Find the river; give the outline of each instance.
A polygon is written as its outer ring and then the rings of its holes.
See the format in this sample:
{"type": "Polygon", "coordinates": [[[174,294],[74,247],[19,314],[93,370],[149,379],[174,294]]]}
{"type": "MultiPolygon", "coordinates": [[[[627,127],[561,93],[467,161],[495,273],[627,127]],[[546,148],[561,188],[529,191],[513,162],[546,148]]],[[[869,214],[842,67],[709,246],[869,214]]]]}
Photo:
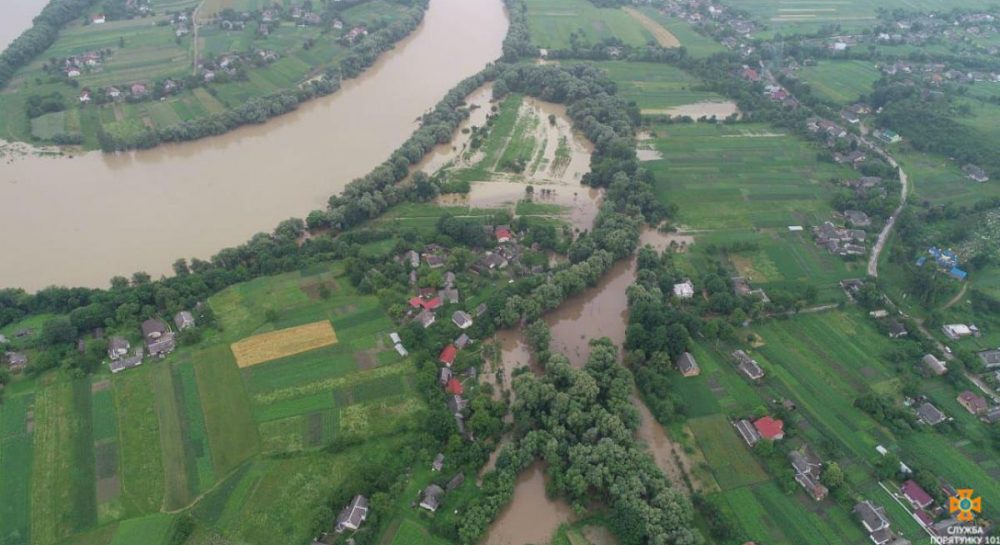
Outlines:
{"type": "Polygon", "coordinates": [[[39,14],[49,0],[4,0],[3,4],[0,10],[0,52],[4,49],[18,36],[31,26],[33,18],[39,14]]]}
{"type": "Polygon", "coordinates": [[[417,127],[416,120],[458,82],[499,57],[508,22],[501,0],[432,0],[423,24],[360,77],[347,82],[336,94],[310,102],[296,111],[259,126],[245,127],[223,136],[112,156],[94,152],[71,158],[22,157],[0,165],[0,282],[0,287],[21,287],[32,290],[52,284],[104,287],[112,276],[142,270],[158,278],[179,257],[207,258],[222,248],[242,243],[258,231],[270,231],[280,221],[324,206],[328,197],[387,158],[417,127]]]}

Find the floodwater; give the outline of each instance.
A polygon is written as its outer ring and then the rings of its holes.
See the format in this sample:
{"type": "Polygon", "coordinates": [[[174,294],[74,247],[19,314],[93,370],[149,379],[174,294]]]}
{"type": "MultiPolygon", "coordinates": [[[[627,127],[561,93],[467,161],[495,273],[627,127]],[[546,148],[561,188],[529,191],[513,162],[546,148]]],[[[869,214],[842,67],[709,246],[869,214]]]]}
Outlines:
{"type": "Polygon", "coordinates": [[[111,155],[94,152],[73,158],[22,157],[0,165],[0,262],[0,285],[37,289],[51,284],[105,286],[111,276],[143,270],[159,277],[179,257],[207,258],[222,248],[242,243],[257,232],[268,231],[288,217],[304,217],[311,210],[324,207],[328,197],[387,158],[417,127],[417,119],[458,82],[499,57],[508,22],[500,0],[433,0],[421,26],[360,77],[349,81],[334,95],[310,102],[294,112],[258,126],[246,127],[222,136],[145,151],[111,155]]]}
{"type": "Polygon", "coordinates": [[[32,25],[32,19],[41,13],[48,0],[4,0],[0,6],[0,52],[4,49],[15,39],[32,25]]]}
{"type": "Polygon", "coordinates": [[[501,512],[490,528],[482,545],[523,545],[547,543],[560,525],[573,519],[573,511],[565,501],[548,499],[545,489],[544,463],[537,461],[517,477],[512,501],[501,512]]]}
{"type": "Polygon", "coordinates": [[[688,116],[694,119],[699,118],[703,116],[710,117],[714,116],[720,120],[734,114],[740,114],[739,110],[735,102],[729,101],[705,101],[670,108],[658,109],[644,109],[642,114],[665,115],[673,117],[679,117],[688,116]]]}

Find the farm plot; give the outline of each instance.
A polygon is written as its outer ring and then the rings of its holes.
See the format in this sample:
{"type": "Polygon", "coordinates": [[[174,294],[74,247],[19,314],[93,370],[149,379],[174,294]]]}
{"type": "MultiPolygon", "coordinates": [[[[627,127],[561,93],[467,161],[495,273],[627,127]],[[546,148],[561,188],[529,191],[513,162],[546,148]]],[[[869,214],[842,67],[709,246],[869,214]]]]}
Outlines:
{"type": "Polygon", "coordinates": [[[30,501],[33,451],[32,446],[32,433],[29,429],[29,422],[33,417],[33,397],[30,393],[17,396],[8,396],[0,406],[0,499],[0,541],[12,545],[28,545],[30,541],[31,506],[30,501]]]}
{"type": "Polygon", "coordinates": [[[570,35],[575,35],[584,42],[595,43],[607,38],[617,38],[630,45],[643,45],[654,38],[639,22],[620,9],[599,8],[585,0],[528,0],[528,16],[531,35],[537,45],[544,48],[561,49],[569,48],[572,43],[570,35]]]}
{"type": "Polygon", "coordinates": [[[139,543],[146,545],[166,545],[173,534],[174,520],[172,516],[164,514],[154,514],[143,517],[128,520],[121,523],[118,527],[109,545],[133,545],[139,543]]]}
{"type": "Polygon", "coordinates": [[[631,17],[637,21],[648,32],[653,36],[658,44],[662,47],[669,48],[678,47],[681,45],[679,40],[668,30],[644,13],[632,7],[623,7],[622,9],[631,17]]]}
{"type": "Polygon", "coordinates": [[[427,528],[418,522],[408,517],[402,519],[402,520],[391,539],[390,545],[445,545],[447,542],[431,534],[427,528]]]}
{"type": "Polygon", "coordinates": [[[724,100],[721,95],[699,89],[699,81],[685,71],[666,64],[655,63],[612,61],[593,63],[607,72],[610,78],[618,84],[618,95],[635,102],[640,109],[647,110],[665,109],[698,102],[724,100]]]}
{"type": "Polygon", "coordinates": [[[889,12],[896,9],[912,11],[930,11],[966,7],[972,8],[982,6],[974,0],[886,0],[876,3],[860,0],[725,0],[732,6],[750,12],[754,17],[770,26],[776,31],[785,33],[794,32],[806,33],[817,30],[824,25],[836,24],[846,30],[873,26],[877,18],[877,10],[883,9],[889,12]]]}
{"type": "Polygon", "coordinates": [[[760,543],[772,543],[778,545],[796,545],[804,543],[826,545],[861,545],[867,542],[867,535],[862,533],[860,527],[847,511],[834,504],[817,504],[799,492],[792,496],[785,494],[774,481],[741,488],[724,493],[724,497],[731,507],[732,512],[751,538],[760,543]]]}
{"type": "Polygon", "coordinates": [[[57,381],[38,390],[34,408],[35,430],[33,436],[34,458],[31,477],[31,534],[33,543],[46,545],[56,543],[63,538],[88,527],[96,521],[94,470],[95,465],[91,422],[90,381],[85,379],[57,381]]]}
{"type": "Polygon", "coordinates": [[[246,392],[237,366],[230,351],[223,344],[195,352],[193,359],[197,386],[205,421],[205,425],[215,473],[219,476],[225,475],[257,451],[258,438],[246,392]]]}
{"type": "Polygon", "coordinates": [[[834,60],[821,62],[813,66],[808,66],[800,71],[799,78],[810,86],[815,94],[821,98],[839,104],[844,105],[854,101],[863,95],[870,93],[873,85],[881,76],[873,63],[864,61],[847,61],[834,60]]]}
{"type": "Polygon", "coordinates": [[[117,410],[120,445],[122,498],[126,512],[130,515],[159,511],[164,495],[164,471],[160,438],[160,423],[157,415],[155,394],[151,380],[152,366],[145,365],[114,376],[113,380],[114,396],[117,410]]]}
{"type": "Polygon", "coordinates": [[[91,384],[91,395],[93,430],[96,488],[96,498],[98,509],[98,522],[104,522],[118,518],[121,514],[122,508],[120,499],[121,493],[121,479],[119,465],[120,457],[118,437],[118,420],[110,380],[102,378],[94,380],[91,384]]]}
{"type": "Polygon", "coordinates": [[[768,476],[753,457],[726,417],[722,415],[714,415],[689,420],[689,425],[695,436],[699,446],[711,466],[715,478],[722,490],[727,490],[768,480],[768,476]]]}
{"type": "Polygon", "coordinates": [[[337,338],[332,325],[329,321],[321,321],[296,327],[289,328],[258,335],[233,343],[231,347],[239,367],[246,367],[288,356],[331,345],[337,343],[337,338]]]}
{"type": "Polygon", "coordinates": [[[700,34],[687,22],[659,11],[651,6],[645,6],[638,8],[641,12],[664,27],[676,38],[689,54],[695,57],[703,57],[725,51],[725,47],[712,37],[700,34]]]}

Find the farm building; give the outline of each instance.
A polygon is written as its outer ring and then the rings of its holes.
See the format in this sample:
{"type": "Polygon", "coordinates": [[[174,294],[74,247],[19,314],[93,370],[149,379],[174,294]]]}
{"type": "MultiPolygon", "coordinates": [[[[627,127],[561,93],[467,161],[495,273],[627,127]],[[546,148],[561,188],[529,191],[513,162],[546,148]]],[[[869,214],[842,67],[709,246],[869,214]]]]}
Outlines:
{"type": "Polygon", "coordinates": [[[795,479],[814,500],[821,501],[828,493],[828,489],[820,483],[822,464],[821,460],[806,447],[802,448],[804,449],[793,451],[789,454],[789,458],[795,472],[795,479]]]}
{"type": "Polygon", "coordinates": [[[109,367],[112,373],[118,373],[125,370],[140,366],[143,362],[143,357],[144,355],[142,347],[137,347],[132,356],[123,357],[113,360],[109,363],[109,367]]]}
{"type": "Polygon", "coordinates": [[[366,497],[362,495],[358,495],[353,498],[352,502],[343,509],[338,516],[335,528],[337,533],[341,533],[346,530],[356,531],[367,518],[368,510],[368,501],[366,497]]]}
{"type": "Polygon", "coordinates": [[[108,356],[113,361],[125,356],[128,352],[130,348],[130,344],[124,337],[116,336],[110,339],[108,346],[108,356]]]}
{"type": "Polygon", "coordinates": [[[929,370],[936,375],[944,375],[947,371],[946,364],[931,354],[926,354],[922,359],[922,361],[929,370]]]}
{"type": "Polygon", "coordinates": [[[978,356],[987,368],[993,368],[1000,367],[1000,349],[994,349],[990,350],[985,350],[977,353],[978,356]]]}
{"type": "Polygon", "coordinates": [[[395,343],[394,348],[399,355],[400,357],[404,357],[408,356],[408,352],[404,346],[400,343],[395,343]]]}
{"type": "Polygon", "coordinates": [[[751,423],[745,419],[741,419],[735,423],[736,429],[748,446],[752,447],[761,439],[760,435],[751,423]]]}
{"type": "Polygon", "coordinates": [[[692,354],[688,352],[685,352],[677,358],[676,363],[677,366],[682,375],[686,377],[692,377],[700,374],[700,369],[695,359],[692,354]]]}
{"type": "Polygon", "coordinates": [[[195,326],[195,320],[191,312],[187,311],[181,311],[175,315],[174,322],[180,332],[184,330],[195,326]]]}
{"type": "Polygon", "coordinates": [[[975,394],[969,390],[965,390],[957,397],[957,401],[972,414],[979,416],[984,415],[988,409],[987,401],[981,396],[975,394]]]}
{"type": "Polygon", "coordinates": [[[422,491],[422,496],[419,505],[422,508],[435,513],[440,505],[441,499],[444,494],[444,489],[435,484],[431,484],[422,491]]]}
{"type": "Polygon", "coordinates": [[[914,509],[924,509],[933,504],[933,498],[921,487],[911,479],[904,482],[900,490],[902,494],[910,503],[914,509]]]}
{"type": "Polygon", "coordinates": [[[28,364],[28,358],[24,353],[18,352],[5,352],[5,359],[7,364],[11,370],[16,371],[23,369],[28,364]]]}
{"type": "Polygon", "coordinates": [[[673,292],[676,297],[684,299],[688,299],[694,297],[694,286],[690,280],[685,280],[683,283],[674,284],[673,288],[673,292]]]}
{"type": "Polygon", "coordinates": [[[741,372],[751,380],[756,381],[764,377],[764,372],[757,362],[753,359],[743,350],[738,350],[732,353],[732,356],[737,363],[738,370],[741,372]]]}
{"type": "Polygon", "coordinates": [[[435,323],[436,319],[434,313],[430,311],[425,309],[417,315],[415,319],[426,329],[435,323]]]}
{"type": "Polygon", "coordinates": [[[401,338],[397,332],[391,332],[389,335],[390,339],[393,344],[397,344],[401,343],[401,338]]]}
{"type": "Polygon", "coordinates": [[[936,425],[944,421],[946,417],[939,409],[929,402],[923,402],[917,410],[917,414],[920,420],[931,426],[936,425]]]}
{"type": "Polygon", "coordinates": [[[773,418],[769,416],[764,416],[754,422],[754,426],[762,438],[770,440],[780,440],[784,438],[783,426],[784,424],[782,420],[773,418]]]}

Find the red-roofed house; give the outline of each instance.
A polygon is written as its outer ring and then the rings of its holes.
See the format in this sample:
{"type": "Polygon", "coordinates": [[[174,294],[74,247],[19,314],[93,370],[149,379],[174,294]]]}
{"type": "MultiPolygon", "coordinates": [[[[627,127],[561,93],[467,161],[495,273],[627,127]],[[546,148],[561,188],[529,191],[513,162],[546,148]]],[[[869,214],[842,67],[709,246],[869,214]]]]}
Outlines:
{"type": "Polygon", "coordinates": [[[501,243],[506,242],[512,239],[512,234],[510,230],[505,228],[498,228],[495,232],[496,240],[501,243]]]}
{"type": "Polygon", "coordinates": [[[988,409],[988,403],[983,397],[979,396],[968,390],[961,393],[957,398],[958,402],[972,414],[977,415],[982,415],[986,413],[988,409]]]}
{"type": "Polygon", "coordinates": [[[783,421],[779,419],[774,419],[769,416],[766,416],[759,419],[754,422],[755,427],[763,438],[771,440],[778,440],[784,438],[783,427],[783,421]]]}
{"type": "Polygon", "coordinates": [[[904,482],[901,488],[902,493],[915,509],[923,509],[933,504],[933,498],[923,489],[916,482],[911,479],[904,482]]]}
{"type": "Polygon", "coordinates": [[[455,358],[457,354],[458,350],[453,344],[448,344],[442,351],[439,357],[439,361],[449,367],[451,367],[454,362],[455,358]]]}
{"type": "Polygon", "coordinates": [[[928,527],[932,525],[934,521],[933,517],[925,511],[921,510],[914,511],[914,516],[920,521],[923,526],[928,527]]]}
{"type": "Polygon", "coordinates": [[[438,296],[431,299],[423,302],[422,305],[426,310],[434,310],[442,306],[443,303],[441,297],[438,296]]]}
{"type": "Polygon", "coordinates": [[[453,377],[448,382],[445,389],[448,394],[453,395],[462,395],[464,392],[464,388],[462,384],[458,379],[453,377]]]}
{"type": "Polygon", "coordinates": [[[414,308],[418,308],[423,306],[423,300],[419,297],[415,296],[409,300],[409,305],[414,308]]]}

